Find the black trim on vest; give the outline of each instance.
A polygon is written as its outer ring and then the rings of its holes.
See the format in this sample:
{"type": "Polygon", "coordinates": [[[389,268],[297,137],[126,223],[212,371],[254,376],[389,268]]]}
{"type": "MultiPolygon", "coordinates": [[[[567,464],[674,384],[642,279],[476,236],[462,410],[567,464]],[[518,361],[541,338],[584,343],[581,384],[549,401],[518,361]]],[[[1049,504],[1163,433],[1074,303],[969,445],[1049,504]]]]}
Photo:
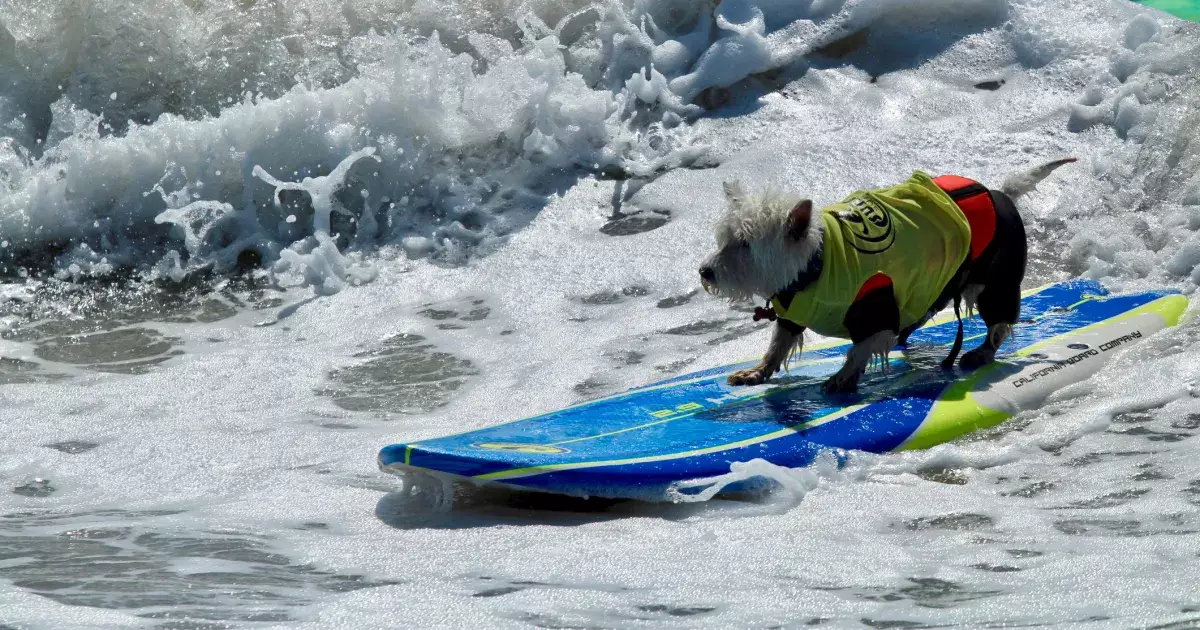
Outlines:
{"type": "Polygon", "coordinates": [[[889,283],[888,285],[874,289],[852,303],[848,309],[842,324],[848,330],[852,343],[859,343],[879,332],[886,330],[898,333],[900,325],[900,313],[896,300],[893,285],[889,283]]]}
{"type": "Polygon", "coordinates": [[[794,335],[802,334],[805,330],[805,327],[801,325],[784,318],[778,318],[776,321],[778,325],[794,335]]]}
{"type": "Polygon", "coordinates": [[[818,279],[823,267],[823,249],[818,249],[805,268],[800,272],[795,280],[773,297],[778,300],[785,311],[790,308],[791,303],[797,293],[801,292],[818,279]]]}
{"type": "Polygon", "coordinates": [[[943,189],[952,199],[956,201],[968,198],[975,195],[989,192],[989,189],[978,183],[952,190],[947,190],[943,189]]]}

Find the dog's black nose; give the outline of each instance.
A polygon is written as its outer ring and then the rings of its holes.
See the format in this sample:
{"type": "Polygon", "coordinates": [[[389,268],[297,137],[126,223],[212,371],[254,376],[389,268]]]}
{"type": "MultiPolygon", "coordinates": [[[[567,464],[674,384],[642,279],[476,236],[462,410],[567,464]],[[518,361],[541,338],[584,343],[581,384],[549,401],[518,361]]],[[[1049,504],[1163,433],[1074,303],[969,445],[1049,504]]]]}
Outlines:
{"type": "Polygon", "coordinates": [[[699,273],[702,280],[710,283],[715,281],[715,272],[713,268],[708,266],[699,268],[699,273]]]}

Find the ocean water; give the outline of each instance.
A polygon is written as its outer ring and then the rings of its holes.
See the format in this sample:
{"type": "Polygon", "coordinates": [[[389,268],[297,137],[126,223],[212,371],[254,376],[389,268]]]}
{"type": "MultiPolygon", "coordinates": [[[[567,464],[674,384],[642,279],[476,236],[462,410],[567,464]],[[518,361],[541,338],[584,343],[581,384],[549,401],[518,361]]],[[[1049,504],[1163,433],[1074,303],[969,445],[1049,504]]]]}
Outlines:
{"type": "Polygon", "coordinates": [[[695,266],[711,249],[723,180],[783,187],[828,204],[851,190],[897,182],[916,168],[994,182],[1048,158],[1079,156],[1021,203],[1031,239],[1030,285],[1084,275],[1119,291],[1169,286],[1193,295],[1200,278],[1200,26],[1124,0],[556,0],[212,0],[0,2],[0,625],[11,628],[360,628],[937,627],[1191,628],[1200,626],[1199,323],[1184,324],[1124,352],[1101,373],[996,429],[920,453],[851,456],[848,466],[787,470],[756,463],[738,470],[779,480],[774,494],[687,504],[572,501],[467,488],[452,494],[378,472],[374,457],[380,446],[488,426],[675,374],[759,355],[769,336],[744,310],[698,292],[695,266]]]}

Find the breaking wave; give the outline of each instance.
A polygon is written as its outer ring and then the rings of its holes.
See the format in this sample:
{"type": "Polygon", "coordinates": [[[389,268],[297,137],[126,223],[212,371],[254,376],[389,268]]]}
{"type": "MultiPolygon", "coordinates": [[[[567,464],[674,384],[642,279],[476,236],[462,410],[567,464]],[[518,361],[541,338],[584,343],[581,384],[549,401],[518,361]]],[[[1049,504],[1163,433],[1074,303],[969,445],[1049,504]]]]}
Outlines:
{"type": "Polygon", "coordinates": [[[285,283],[312,284],[325,293],[373,278],[366,256],[425,258],[452,264],[495,246],[534,217],[548,199],[584,177],[645,181],[673,168],[712,166],[691,125],[698,115],[730,101],[731,88],[774,89],[781,74],[803,72],[814,53],[883,73],[888,58],[908,64],[935,53],[958,37],[998,25],[1009,16],[1006,2],[917,3],[887,0],[779,2],[689,0],[602,2],[423,2],[379,0],[352,5],[300,0],[217,3],[188,0],[135,6],[99,0],[78,0],[34,9],[0,9],[0,79],[8,88],[0,99],[0,271],[9,276],[51,272],[69,280],[129,270],[176,280],[199,270],[224,273],[267,265],[285,283]]]}

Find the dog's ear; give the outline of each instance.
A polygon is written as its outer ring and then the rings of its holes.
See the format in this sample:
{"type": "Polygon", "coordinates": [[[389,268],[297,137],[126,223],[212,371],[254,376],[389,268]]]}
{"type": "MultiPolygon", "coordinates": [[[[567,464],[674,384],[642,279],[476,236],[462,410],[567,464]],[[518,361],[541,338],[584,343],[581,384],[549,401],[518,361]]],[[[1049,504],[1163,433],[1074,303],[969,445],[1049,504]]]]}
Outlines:
{"type": "Polygon", "coordinates": [[[723,184],[724,193],[729,204],[733,206],[737,205],[745,196],[745,192],[740,183],[736,181],[725,181],[723,184]]]}
{"type": "Polygon", "coordinates": [[[812,200],[804,199],[797,203],[789,213],[788,226],[788,234],[795,240],[802,240],[806,236],[809,225],[811,221],[812,211],[812,200]]]}

